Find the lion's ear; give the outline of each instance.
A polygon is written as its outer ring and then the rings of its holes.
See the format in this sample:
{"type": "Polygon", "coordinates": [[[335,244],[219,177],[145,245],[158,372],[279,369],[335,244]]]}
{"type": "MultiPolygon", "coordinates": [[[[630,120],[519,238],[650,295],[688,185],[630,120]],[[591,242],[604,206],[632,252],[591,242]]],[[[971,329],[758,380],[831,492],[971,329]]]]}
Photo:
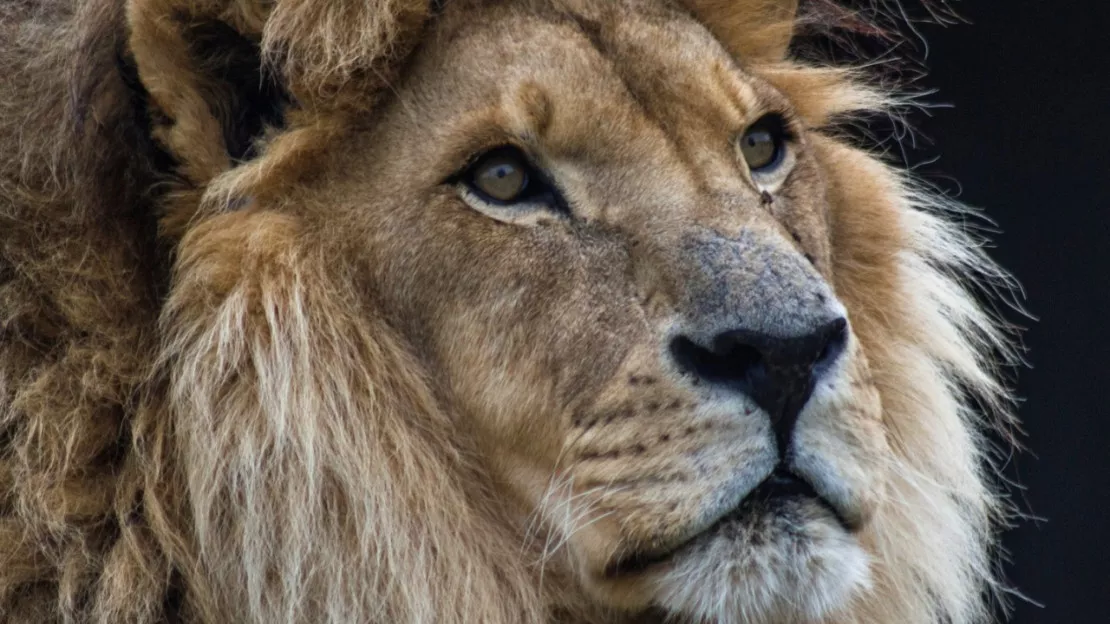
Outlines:
{"type": "Polygon", "coordinates": [[[793,33],[798,0],[682,0],[685,4],[706,27],[742,62],[776,62],[785,58],[793,33]]]}
{"type": "Polygon", "coordinates": [[[220,175],[255,157],[259,139],[271,128],[291,130],[301,126],[326,126],[320,120],[329,107],[369,105],[399,55],[406,54],[429,13],[428,0],[348,0],[322,2],[318,0],[129,0],[127,14],[129,33],[128,50],[147,98],[153,138],[170,154],[185,185],[163,217],[163,229],[179,235],[208,186],[220,175]]]}
{"type": "Polygon", "coordinates": [[[200,188],[233,166],[236,161],[249,157],[253,141],[267,124],[280,123],[283,96],[281,86],[273,76],[263,70],[257,28],[245,14],[220,9],[216,2],[195,2],[191,0],[132,0],[128,5],[129,49],[141,84],[147,95],[152,135],[178,164],[176,172],[192,186],[200,188]]]}

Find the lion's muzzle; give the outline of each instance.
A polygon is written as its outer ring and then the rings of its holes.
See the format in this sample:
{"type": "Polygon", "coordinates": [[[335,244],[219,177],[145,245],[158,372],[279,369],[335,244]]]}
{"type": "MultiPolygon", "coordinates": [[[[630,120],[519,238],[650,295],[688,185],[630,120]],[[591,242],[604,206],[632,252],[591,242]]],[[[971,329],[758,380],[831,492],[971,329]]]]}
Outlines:
{"type": "Polygon", "coordinates": [[[679,298],[680,329],[670,341],[669,351],[681,372],[726,392],[740,393],[756,403],[769,417],[782,464],[788,469],[794,428],[816,385],[835,369],[849,339],[848,324],[843,309],[818,271],[773,230],[745,229],[734,239],[701,230],[686,240],[678,267],[682,294],[679,298]]]}
{"type": "Polygon", "coordinates": [[[781,458],[786,458],[797,418],[808,399],[818,378],[828,371],[844,350],[847,322],[842,316],[817,325],[804,335],[783,336],[740,328],[729,330],[715,336],[709,345],[701,345],[684,336],[678,336],[671,342],[671,354],[684,370],[706,381],[735,389],[748,395],[769,415],[781,458]]]}

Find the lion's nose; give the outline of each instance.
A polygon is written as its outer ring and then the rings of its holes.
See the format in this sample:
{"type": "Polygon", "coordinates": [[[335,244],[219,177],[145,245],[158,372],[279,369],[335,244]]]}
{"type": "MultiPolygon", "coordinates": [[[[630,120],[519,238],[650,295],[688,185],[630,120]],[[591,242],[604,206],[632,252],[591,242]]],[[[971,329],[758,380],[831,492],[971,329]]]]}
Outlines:
{"type": "Polygon", "coordinates": [[[831,368],[843,351],[847,340],[847,322],[842,316],[818,324],[803,334],[785,337],[746,329],[732,329],[718,334],[707,344],[700,344],[685,336],[678,336],[671,342],[671,353],[680,367],[704,381],[744,392],[769,414],[781,457],[786,454],[797,418],[808,399],[818,379],[831,368]]]}

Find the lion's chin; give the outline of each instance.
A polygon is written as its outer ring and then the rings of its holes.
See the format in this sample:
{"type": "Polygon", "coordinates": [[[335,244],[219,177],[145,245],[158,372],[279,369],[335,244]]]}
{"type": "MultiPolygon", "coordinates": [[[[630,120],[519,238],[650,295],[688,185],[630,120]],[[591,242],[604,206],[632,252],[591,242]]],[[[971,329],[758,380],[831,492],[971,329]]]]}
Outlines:
{"type": "Polygon", "coordinates": [[[605,579],[594,588],[602,599],[621,609],[662,611],[666,622],[701,624],[800,624],[823,621],[846,608],[855,596],[871,588],[870,560],[853,531],[829,505],[810,495],[790,494],[768,498],[753,496],[701,534],[667,554],[629,561],[628,566],[608,570],[605,579]]]}
{"type": "Polygon", "coordinates": [[[808,498],[789,498],[759,503],[729,518],[679,551],[653,575],[654,603],[678,621],[747,624],[820,621],[846,606],[854,595],[871,587],[868,557],[855,536],[845,530],[834,514],[824,506],[808,498]]]}

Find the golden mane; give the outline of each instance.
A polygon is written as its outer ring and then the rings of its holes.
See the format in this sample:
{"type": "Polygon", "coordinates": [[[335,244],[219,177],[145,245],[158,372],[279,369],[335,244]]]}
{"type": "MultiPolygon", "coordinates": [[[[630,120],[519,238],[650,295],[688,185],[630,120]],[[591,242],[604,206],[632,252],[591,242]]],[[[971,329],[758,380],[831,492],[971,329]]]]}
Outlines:
{"type": "MultiPolygon", "coordinates": [[[[433,13],[428,3],[409,0],[355,1],[42,0],[4,3],[0,13],[0,355],[0,620],[17,622],[294,621],[545,622],[563,584],[540,576],[519,554],[525,537],[500,506],[452,417],[386,322],[353,314],[344,274],[298,243],[295,218],[224,209],[237,197],[273,205],[311,171],[312,153],[341,128],[337,119],[395,78],[433,13]],[[183,96],[182,84],[200,80],[178,31],[156,18],[174,11],[227,24],[250,43],[291,101],[280,130],[268,130],[261,156],[241,162],[216,149],[232,113],[183,96]],[[150,120],[150,101],[184,121],[169,127],[150,120]],[[239,582],[215,586],[202,571],[217,569],[239,582]]],[[[838,293],[857,311],[856,325],[872,363],[896,457],[893,501],[869,538],[876,585],[849,615],[851,622],[977,622],[990,619],[990,597],[1001,588],[993,558],[996,532],[1007,511],[992,483],[986,429],[1009,422],[1010,399],[994,364],[1014,354],[1006,330],[971,294],[978,284],[1006,286],[1007,278],[956,223],[966,209],[938,196],[899,170],[829,134],[813,141],[828,171],[838,293]]],[[[790,97],[808,127],[820,128],[854,114],[886,113],[900,104],[897,95],[868,85],[862,71],[760,58],[752,50],[767,48],[728,22],[726,1],[689,0],[685,3],[733,50],[755,58],[750,68],[790,97]]],[[[766,21],[768,42],[794,30],[793,15],[766,21]]]]}

